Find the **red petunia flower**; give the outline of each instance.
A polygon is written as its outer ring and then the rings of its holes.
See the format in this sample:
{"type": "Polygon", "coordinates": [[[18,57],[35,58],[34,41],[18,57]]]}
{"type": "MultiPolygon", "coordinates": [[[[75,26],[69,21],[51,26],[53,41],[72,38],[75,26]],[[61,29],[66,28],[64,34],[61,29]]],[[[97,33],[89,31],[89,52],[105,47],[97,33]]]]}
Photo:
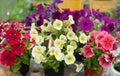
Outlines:
{"type": "Polygon", "coordinates": [[[2,53],[1,51],[0,57],[0,61],[3,65],[10,66],[14,64],[17,60],[16,56],[12,53],[11,52],[3,51],[2,53]]]}
{"type": "Polygon", "coordinates": [[[115,57],[111,54],[106,55],[108,54],[102,54],[98,59],[100,65],[104,68],[109,67],[111,62],[113,62],[114,58],[115,57]]]}
{"type": "Polygon", "coordinates": [[[20,31],[16,30],[12,28],[8,29],[5,33],[5,37],[7,41],[10,45],[16,44],[16,43],[20,42],[21,38],[20,40],[21,35],[20,31]]]}
{"type": "Polygon", "coordinates": [[[113,37],[109,34],[107,35],[105,35],[104,38],[103,37],[100,41],[100,43],[105,50],[112,50],[113,46],[113,45],[116,41],[114,37],[113,37]]]}
{"type": "Polygon", "coordinates": [[[83,50],[82,48],[84,56],[88,58],[92,57],[93,55],[94,57],[94,53],[91,47],[90,46],[90,45],[85,44],[87,45],[83,46],[83,50]]]}
{"type": "Polygon", "coordinates": [[[20,56],[23,52],[25,49],[25,44],[22,42],[18,43],[17,43],[13,45],[11,45],[11,49],[12,53],[20,56]]]}

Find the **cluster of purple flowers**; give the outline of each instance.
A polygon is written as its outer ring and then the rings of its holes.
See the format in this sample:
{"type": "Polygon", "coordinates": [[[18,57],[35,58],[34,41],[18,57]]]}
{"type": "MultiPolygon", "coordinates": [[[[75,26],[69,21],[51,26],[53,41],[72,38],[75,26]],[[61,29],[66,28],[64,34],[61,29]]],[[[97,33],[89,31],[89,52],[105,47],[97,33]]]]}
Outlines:
{"type": "MultiPolygon", "coordinates": [[[[116,26],[114,25],[120,24],[120,20],[116,20],[113,18],[111,18],[104,13],[99,11],[100,10],[95,10],[93,9],[89,10],[89,9],[86,5],[83,9],[79,10],[71,11],[71,10],[67,8],[65,9],[61,9],[63,10],[62,13],[58,7],[57,7],[56,3],[60,3],[64,1],[62,0],[54,0],[54,3],[50,5],[46,6],[42,4],[40,4],[38,5],[38,9],[36,13],[32,14],[27,16],[25,21],[26,23],[26,25],[32,25],[30,24],[34,21],[36,21],[36,25],[39,26],[41,26],[43,23],[44,19],[48,20],[49,22],[52,17],[53,20],[57,19],[62,20],[67,20],[69,15],[72,15],[75,22],[76,23],[72,25],[74,32],[79,26],[80,30],[85,31],[89,31],[93,30],[94,24],[93,20],[97,19],[100,23],[104,22],[100,28],[102,30],[104,30],[108,32],[109,33],[113,31],[113,29],[114,31],[116,26]]],[[[117,11],[118,16],[120,11],[117,11]]],[[[120,26],[118,30],[117,28],[117,32],[120,28],[120,26]]]]}

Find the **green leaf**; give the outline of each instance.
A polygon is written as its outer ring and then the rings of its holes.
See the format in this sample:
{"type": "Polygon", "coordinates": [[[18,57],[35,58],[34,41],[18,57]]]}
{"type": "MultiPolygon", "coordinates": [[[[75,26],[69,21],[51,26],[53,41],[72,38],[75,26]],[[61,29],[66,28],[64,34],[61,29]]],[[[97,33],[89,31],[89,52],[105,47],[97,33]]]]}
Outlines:
{"type": "Polygon", "coordinates": [[[74,74],[72,73],[70,73],[69,76],[74,76],[74,74]]]}
{"type": "Polygon", "coordinates": [[[11,66],[12,71],[15,72],[19,71],[19,70],[21,67],[20,63],[19,65],[15,65],[15,64],[11,66]]]}

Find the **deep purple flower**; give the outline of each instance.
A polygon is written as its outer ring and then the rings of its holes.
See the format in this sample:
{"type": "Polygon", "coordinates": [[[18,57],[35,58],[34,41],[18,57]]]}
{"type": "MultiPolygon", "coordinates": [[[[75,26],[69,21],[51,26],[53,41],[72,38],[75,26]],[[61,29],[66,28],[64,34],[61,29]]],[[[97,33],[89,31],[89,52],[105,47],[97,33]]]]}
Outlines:
{"type": "Polygon", "coordinates": [[[61,15],[60,11],[56,11],[52,13],[52,17],[53,19],[57,19],[61,20],[62,13],[61,15]]]}
{"type": "Polygon", "coordinates": [[[72,12],[73,18],[75,21],[79,19],[81,16],[80,12],[81,11],[77,10],[72,12]]]}
{"type": "Polygon", "coordinates": [[[72,14],[71,13],[70,9],[61,9],[63,10],[62,15],[62,19],[64,20],[68,20],[68,16],[72,14]]]}
{"type": "Polygon", "coordinates": [[[120,26],[120,20],[116,20],[116,25],[119,26],[120,26]]]}
{"type": "Polygon", "coordinates": [[[120,15],[120,10],[119,8],[116,12],[116,15],[120,15]]]}
{"type": "Polygon", "coordinates": [[[41,13],[43,10],[43,5],[42,4],[38,4],[37,8],[39,9],[37,9],[38,13],[41,13]]]}
{"type": "Polygon", "coordinates": [[[110,32],[109,28],[105,25],[104,24],[101,28],[102,31],[107,31],[109,34],[110,32]]]}
{"type": "Polygon", "coordinates": [[[119,32],[120,32],[120,27],[118,27],[116,31],[119,32]]]}
{"type": "Polygon", "coordinates": [[[44,20],[43,20],[42,16],[39,16],[39,19],[37,21],[37,26],[41,26],[42,25],[44,20]]]}
{"type": "Polygon", "coordinates": [[[114,24],[108,24],[108,26],[107,26],[109,30],[109,32],[112,32],[114,29],[114,24]]]}
{"type": "Polygon", "coordinates": [[[107,16],[103,17],[102,19],[105,23],[106,24],[110,24],[115,23],[115,19],[113,18],[111,18],[107,16]]]}
{"type": "Polygon", "coordinates": [[[32,18],[31,15],[28,15],[25,20],[25,24],[26,26],[30,26],[32,22],[32,18]]]}
{"type": "Polygon", "coordinates": [[[85,17],[86,13],[87,12],[83,9],[81,10],[80,11],[81,16],[85,17]]]}
{"type": "Polygon", "coordinates": [[[81,30],[86,31],[92,30],[93,26],[93,22],[91,21],[89,17],[83,17],[80,21],[79,23],[80,27],[81,30]]]}
{"type": "Polygon", "coordinates": [[[62,0],[54,0],[55,3],[62,3],[64,1],[62,0]]]}
{"type": "Polygon", "coordinates": [[[73,31],[76,31],[77,29],[77,25],[73,24],[72,25],[73,31]]]}

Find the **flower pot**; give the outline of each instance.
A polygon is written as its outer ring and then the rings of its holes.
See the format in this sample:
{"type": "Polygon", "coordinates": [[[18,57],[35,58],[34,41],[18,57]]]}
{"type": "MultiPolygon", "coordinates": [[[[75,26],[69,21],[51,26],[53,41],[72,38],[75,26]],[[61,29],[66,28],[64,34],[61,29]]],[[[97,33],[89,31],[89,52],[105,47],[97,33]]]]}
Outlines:
{"type": "Polygon", "coordinates": [[[64,66],[62,65],[60,65],[59,70],[60,71],[56,72],[52,69],[46,69],[44,70],[45,74],[45,76],[64,76],[64,66]]]}
{"type": "Polygon", "coordinates": [[[23,64],[22,65],[19,71],[20,72],[22,76],[26,76],[29,70],[29,65],[23,64]]]}
{"type": "Polygon", "coordinates": [[[111,76],[120,76],[120,72],[115,69],[113,63],[111,66],[111,76]]]}
{"type": "Polygon", "coordinates": [[[75,54],[75,57],[78,62],[83,62],[83,55],[79,55],[79,53],[75,54]]]}
{"type": "Polygon", "coordinates": [[[100,72],[99,74],[96,70],[94,70],[88,69],[87,67],[84,68],[85,74],[85,76],[102,76],[103,72],[103,68],[100,72]]]}

